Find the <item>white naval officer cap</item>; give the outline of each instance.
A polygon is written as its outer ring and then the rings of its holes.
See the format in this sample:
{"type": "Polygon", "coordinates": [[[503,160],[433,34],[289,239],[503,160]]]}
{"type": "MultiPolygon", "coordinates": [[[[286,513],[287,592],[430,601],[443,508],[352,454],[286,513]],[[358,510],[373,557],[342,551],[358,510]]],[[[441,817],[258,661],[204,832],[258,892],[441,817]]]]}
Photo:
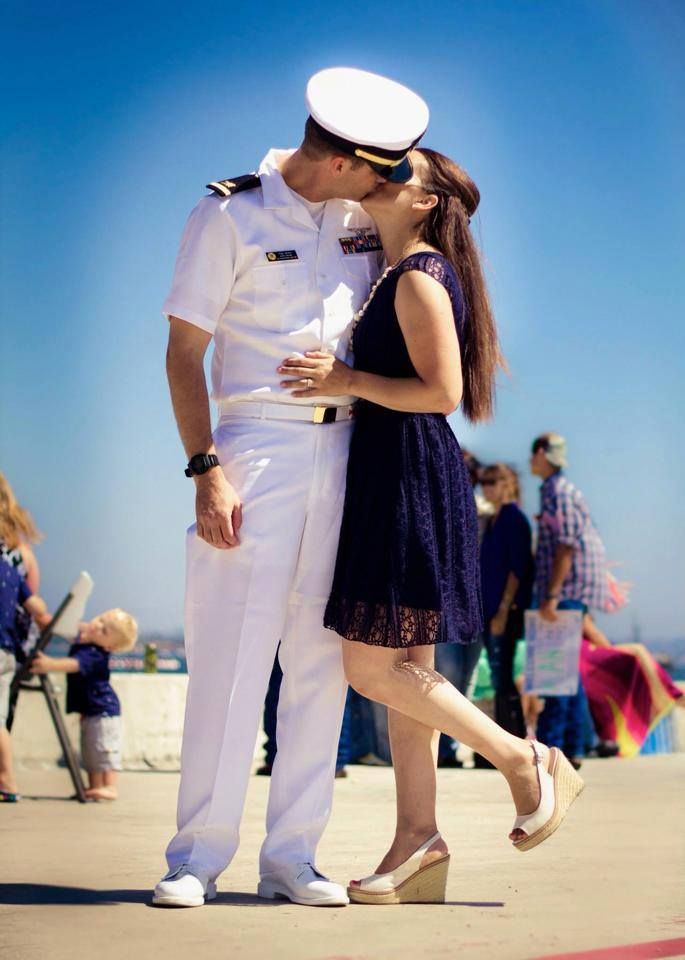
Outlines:
{"type": "Polygon", "coordinates": [[[307,85],[305,99],[310,116],[320,136],[344,153],[364,159],[381,175],[393,182],[403,183],[410,179],[413,167],[407,155],[424,134],[428,125],[429,111],[423,99],[403,85],[380,75],[354,68],[336,67],[322,70],[312,76],[307,85]]]}

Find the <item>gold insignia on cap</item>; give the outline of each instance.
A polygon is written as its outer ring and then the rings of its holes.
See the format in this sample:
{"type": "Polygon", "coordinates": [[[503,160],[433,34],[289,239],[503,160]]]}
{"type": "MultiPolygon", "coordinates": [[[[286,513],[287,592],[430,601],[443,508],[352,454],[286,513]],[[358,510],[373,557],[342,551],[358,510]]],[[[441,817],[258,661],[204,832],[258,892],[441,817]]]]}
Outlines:
{"type": "Polygon", "coordinates": [[[382,164],[382,165],[392,167],[396,166],[403,162],[404,156],[396,160],[392,160],[387,158],[372,154],[360,148],[356,148],[354,152],[356,156],[371,162],[382,164]]]}

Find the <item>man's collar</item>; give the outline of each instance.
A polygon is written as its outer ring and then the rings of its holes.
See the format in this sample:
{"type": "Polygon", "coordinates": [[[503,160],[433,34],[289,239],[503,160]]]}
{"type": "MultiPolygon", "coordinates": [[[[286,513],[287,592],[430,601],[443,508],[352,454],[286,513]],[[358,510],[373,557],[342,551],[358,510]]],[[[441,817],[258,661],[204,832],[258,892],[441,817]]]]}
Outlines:
{"type": "Polygon", "coordinates": [[[561,477],[563,474],[561,470],[551,473],[541,484],[541,489],[544,489],[548,487],[553,485],[553,481],[557,478],[561,477]]]}
{"type": "Polygon", "coordinates": [[[295,149],[282,150],[278,149],[271,149],[259,166],[259,173],[261,180],[264,209],[274,209],[292,207],[294,202],[293,192],[289,189],[280,172],[279,167],[288,157],[295,153],[295,149]]]}

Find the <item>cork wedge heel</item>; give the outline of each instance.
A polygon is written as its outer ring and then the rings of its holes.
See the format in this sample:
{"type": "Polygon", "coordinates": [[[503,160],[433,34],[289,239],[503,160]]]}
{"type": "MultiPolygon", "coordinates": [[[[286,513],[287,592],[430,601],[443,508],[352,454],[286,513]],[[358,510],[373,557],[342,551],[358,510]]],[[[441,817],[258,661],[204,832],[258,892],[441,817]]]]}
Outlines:
{"type": "Polygon", "coordinates": [[[584,788],[584,782],[561,751],[551,747],[549,771],[542,767],[544,756],[537,741],[532,741],[531,745],[533,750],[540,789],[540,803],[533,813],[516,817],[513,829],[524,830],[526,837],[511,842],[517,849],[524,852],[537,846],[554,833],[561,824],[574,800],[578,797],[584,788]]]}
{"type": "Polygon", "coordinates": [[[412,903],[444,903],[445,897],[450,857],[449,853],[421,867],[421,862],[426,852],[441,837],[438,832],[422,845],[411,857],[392,872],[381,874],[374,874],[348,886],[347,893],[353,903],[372,905],[382,905],[412,903]]]}

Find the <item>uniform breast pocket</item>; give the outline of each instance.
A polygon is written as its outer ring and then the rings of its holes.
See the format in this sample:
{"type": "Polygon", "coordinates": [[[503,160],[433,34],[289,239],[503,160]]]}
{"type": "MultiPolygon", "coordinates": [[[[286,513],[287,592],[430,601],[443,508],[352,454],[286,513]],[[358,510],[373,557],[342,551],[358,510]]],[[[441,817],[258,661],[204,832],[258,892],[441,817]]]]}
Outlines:
{"type": "Polygon", "coordinates": [[[306,264],[299,261],[292,261],[281,263],[271,263],[255,267],[252,272],[254,309],[256,322],[265,329],[277,332],[291,331],[297,329],[306,323],[304,307],[307,297],[309,278],[306,264]]]}
{"type": "Polygon", "coordinates": [[[347,255],[343,259],[343,274],[345,286],[349,289],[352,311],[356,312],[365,302],[369,294],[372,281],[371,262],[368,254],[347,255]]]}

